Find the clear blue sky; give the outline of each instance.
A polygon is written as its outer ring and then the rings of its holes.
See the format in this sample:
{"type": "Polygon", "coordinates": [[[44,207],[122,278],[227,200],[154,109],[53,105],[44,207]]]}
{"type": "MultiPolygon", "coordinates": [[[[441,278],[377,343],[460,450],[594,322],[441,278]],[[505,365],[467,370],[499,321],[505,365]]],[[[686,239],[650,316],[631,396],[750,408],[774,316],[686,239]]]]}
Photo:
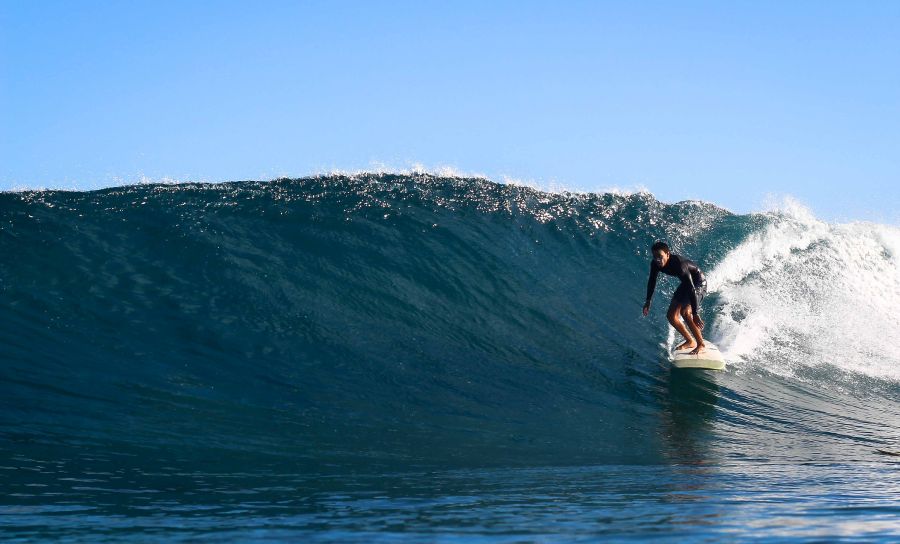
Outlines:
{"type": "Polygon", "coordinates": [[[487,2],[113,2],[0,1],[0,190],[15,187],[92,188],[145,177],[190,180],[266,179],[282,175],[300,176],[330,169],[366,169],[374,164],[448,166],[498,179],[505,176],[586,190],[643,186],[666,202],[696,197],[742,212],[759,208],[768,194],[792,194],[824,218],[898,221],[900,205],[900,2],[487,2]]]}

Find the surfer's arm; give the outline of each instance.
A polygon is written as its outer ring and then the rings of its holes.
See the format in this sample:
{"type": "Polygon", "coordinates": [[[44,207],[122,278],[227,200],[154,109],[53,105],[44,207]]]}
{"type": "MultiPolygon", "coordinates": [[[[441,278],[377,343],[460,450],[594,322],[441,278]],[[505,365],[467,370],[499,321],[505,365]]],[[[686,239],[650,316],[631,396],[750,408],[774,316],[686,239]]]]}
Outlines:
{"type": "Polygon", "coordinates": [[[650,307],[651,301],[654,293],[659,271],[655,261],[651,262],[650,273],[648,280],[646,298],[644,308],[647,309],[650,307]]]}
{"type": "Polygon", "coordinates": [[[682,282],[688,285],[689,289],[690,302],[692,311],[695,321],[699,319],[700,313],[699,315],[698,301],[694,283],[693,280],[692,275],[686,266],[681,277],[682,282]]]}

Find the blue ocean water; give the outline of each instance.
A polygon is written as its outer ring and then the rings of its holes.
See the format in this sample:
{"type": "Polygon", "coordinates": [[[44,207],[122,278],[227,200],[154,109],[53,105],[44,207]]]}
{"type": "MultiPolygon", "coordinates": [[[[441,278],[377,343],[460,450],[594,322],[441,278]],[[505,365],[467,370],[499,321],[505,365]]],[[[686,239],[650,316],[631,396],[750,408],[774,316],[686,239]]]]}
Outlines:
{"type": "Polygon", "coordinates": [[[827,224],[791,202],[770,213],[737,215],[705,202],[663,204],[648,194],[553,193],[479,179],[375,173],[255,182],[127,186],[87,192],[39,191],[0,193],[0,538],[4,540],[133,541],[186,540],[442,541],[745,540],[897,540],[900,531],[900,427],[900,359],[893,346],[900,333],[900,229],[871,223],[827,224]],[[641,318],[651,243],[661,238],[706,270],[710,291],[703,304],[708,336],[721,347],[730,365],[725,372],[673,371],[667,359],[675,338],[663,315],[675,282],[662,280],[649,318],[641,318]]]}

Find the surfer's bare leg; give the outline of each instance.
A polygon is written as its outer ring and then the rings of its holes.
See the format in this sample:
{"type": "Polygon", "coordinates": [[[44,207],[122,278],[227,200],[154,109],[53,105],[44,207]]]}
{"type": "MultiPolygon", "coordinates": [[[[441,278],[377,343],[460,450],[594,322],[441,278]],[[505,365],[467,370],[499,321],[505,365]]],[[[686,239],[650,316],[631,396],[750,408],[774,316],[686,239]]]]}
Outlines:
{"type": "Polygon", "coordinates": [[[671,325],[685,338],[685,342],[675,348],[677,350],[685,349],[695,347],[695,342],[682,321],[681,321],[679,317],[682,312],[680,306],[676,305],[671,305],[667,313],[667,317],[671,325]]]}
{"type": "Polygon", "coordinates": [[[696,324],[694,321],[694,317],[690,306],[683,306],[681,314],[684,320],[688,325],[693,336],[696,341],[692,343],[694,347],[692,354],[698,353],[705,345],[702,335],[702,331],[696,324]]]}

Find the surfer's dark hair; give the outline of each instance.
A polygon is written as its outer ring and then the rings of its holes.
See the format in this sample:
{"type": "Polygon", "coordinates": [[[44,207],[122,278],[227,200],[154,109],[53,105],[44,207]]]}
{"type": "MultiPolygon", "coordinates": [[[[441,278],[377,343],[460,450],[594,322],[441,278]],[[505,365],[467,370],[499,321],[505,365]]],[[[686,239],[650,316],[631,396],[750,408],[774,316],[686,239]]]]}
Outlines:
{"type": "Polygon", "coordinates": [[[671,253],[669,246],[664,242],[660,241],[656,241],[652,246],[650,251],[655,252],[658,250],[662,250],[666,252],[667,253],[671,253]]]}

